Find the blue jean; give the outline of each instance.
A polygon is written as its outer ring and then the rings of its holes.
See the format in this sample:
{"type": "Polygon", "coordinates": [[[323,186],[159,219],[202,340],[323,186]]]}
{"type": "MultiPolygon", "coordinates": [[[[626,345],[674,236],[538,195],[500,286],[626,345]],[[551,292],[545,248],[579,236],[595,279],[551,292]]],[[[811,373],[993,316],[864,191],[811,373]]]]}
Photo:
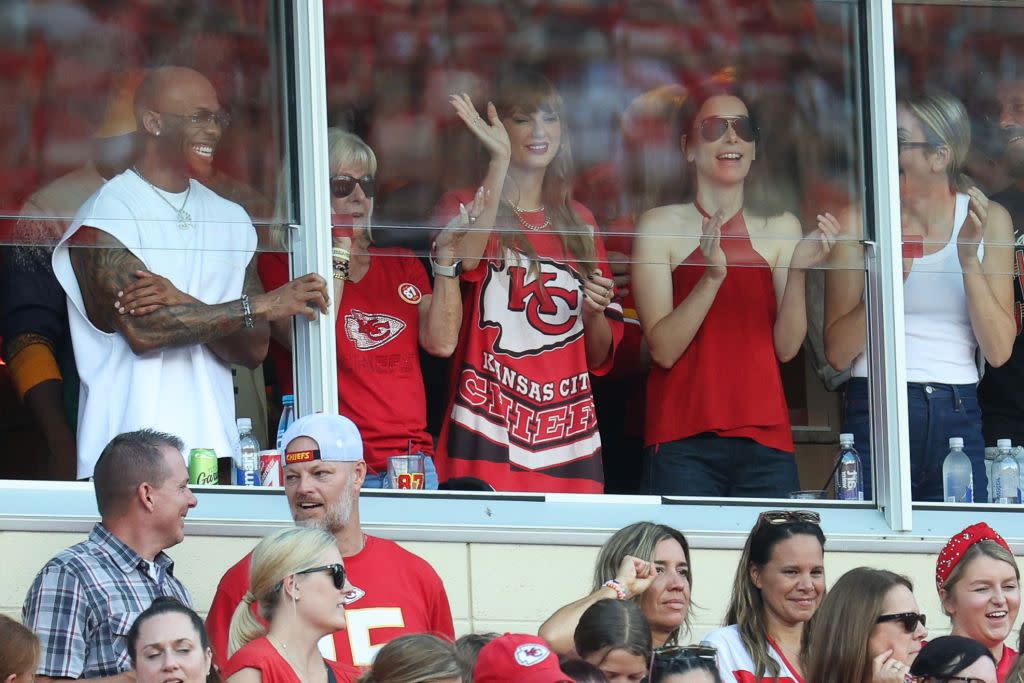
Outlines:
{"type": "Polygon", "coordinates": [[[789,493],[800,488],[794,454],[768,447],[746,438],[726,437],[705,433],[683,439],[647,447],[644,452],[644,488],[649,494],[666,495],[721,497],[768,497],[787,498],[789,493]]]}
{"type": "MultiPolygon", "coordinates": [[[[424,484],[426,490],[437,490],[439,485],[438,477],[435,465],[432,457],[421,452],[411,454],[424,456],[424,471],[425,479],[424,484]]],[[[391,488],[387,479],[387,472],[386,471],[379,473],[372,473],[368,471],[362,488],[367,489],[384,489],[391,488]]]]}
{"type": "MultiPolygon", "coordinates": [[[[984,464],[984,442],[981,429],[981,413],[977,398],[976,385],[952,385],[933,383],[908,383],[907,388],[910,453],[910,475],[913,501],[941,502],[943,498],[942,463],[949,451],[948,441],[950,437],[963,437],[964,450],[973,464],[974,502],[987,502],[987,477],[984,464]]],[[[855,447],[860,455],[865,485],[865,498],[870,498],[872,487],[870,441],[870,419],[868,385],[867,378],[851,378],[844,387],[842,431],[852,433],[855,440],[855,447]]]]}

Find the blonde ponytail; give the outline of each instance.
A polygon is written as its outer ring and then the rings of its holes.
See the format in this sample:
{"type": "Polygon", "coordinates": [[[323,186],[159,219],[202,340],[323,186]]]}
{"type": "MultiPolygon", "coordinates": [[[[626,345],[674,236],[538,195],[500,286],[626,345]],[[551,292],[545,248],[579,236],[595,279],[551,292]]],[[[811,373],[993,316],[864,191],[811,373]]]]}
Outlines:
{"type": "Polygon", "coordinates": [[[230,623],[228,642],[228,657],[232,655],[248,643],[265,635],[268,630],[253,613],[251,605],[255,602],[258,606],[259,616],[268,622],[273,620],[274,613],[283,595],[282,582],[286,577],[313,566],[328,551],[337,545],[334,537],[319,529],[293,527],[275,532],[262,539],[251,555],[249,589],[236,609],[230,623]]]}

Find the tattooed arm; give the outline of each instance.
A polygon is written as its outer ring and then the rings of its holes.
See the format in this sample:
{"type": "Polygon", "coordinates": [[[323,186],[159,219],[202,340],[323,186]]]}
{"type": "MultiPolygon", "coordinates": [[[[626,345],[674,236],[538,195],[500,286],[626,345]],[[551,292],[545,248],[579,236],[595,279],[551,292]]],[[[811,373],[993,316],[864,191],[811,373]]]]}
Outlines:
{"type": "Polygon", "coordinates": [[[70,248],[69,254],[89,319],[100,331],[121,333],[135,353],[140,354],[163,348],[205,343],[222,359],[254,368],[265,357],[269,336],[269,321],[294,315],[304,315],[313,320],[318,308],[322,313],[327,311],[326,287],[321,279],[314,275],[298,278],[269,293],[263,293],[252,261],[247,268],[243,291],[249,295],[255,327],[246,329],[240,300],[208,305],[185,295],[186,301],[163,307],[141,316],[119,314],[115,304],[119,295],[135,280],[136,272],[146,270],[141,260],[110,235],[86,225],[75,236],[75,242],[97,246],[70,248]]]}

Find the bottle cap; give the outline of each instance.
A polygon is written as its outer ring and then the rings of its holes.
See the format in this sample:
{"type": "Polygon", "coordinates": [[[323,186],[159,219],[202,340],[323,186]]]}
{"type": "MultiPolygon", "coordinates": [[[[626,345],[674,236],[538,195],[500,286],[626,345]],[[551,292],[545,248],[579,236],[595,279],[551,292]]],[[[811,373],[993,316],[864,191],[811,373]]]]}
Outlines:
{"type": "Polygon", "coordinates": [[[962,448],[964,444],[962,437],[950,437],[949,440],[949,447],[953,448],[956,447],[962,448]]]}
{"type": "Polygon", "coordinates": [[[840,445],[852,445],[854,442],[854,435],[851,433],[841,433],[839,436],[839,441],[840,445]]]}
{"type": "Polygon", "coordinates": [[[282,402],[283,406],[294,406],[294,395],[284,395],[282,398],[282,402]]]}
{"type": "Polygon", "coordinates": [[[1011,439],[997,439],[997,449],[1012,449],[1012,443],[1011,439]]]}
{"type": "Polygon", "coordinates": [[[251,418],[236,418],[236,425],[239,432],[246,431],[251,431],[252,427],[252,423],[251,418]]]}

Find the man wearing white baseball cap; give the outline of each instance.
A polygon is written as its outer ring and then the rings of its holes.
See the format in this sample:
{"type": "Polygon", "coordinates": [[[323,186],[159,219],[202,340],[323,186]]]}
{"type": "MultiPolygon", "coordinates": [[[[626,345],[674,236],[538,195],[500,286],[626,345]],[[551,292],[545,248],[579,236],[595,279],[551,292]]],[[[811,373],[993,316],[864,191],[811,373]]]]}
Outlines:
{"type": "MultiPolygon", "coordinates": [[[[295,420],[283,436],[284,452],[282,458],[284,485],[293,518],[298,525],[321,528],[336,537],[353,590],[346,602],[347,628],[320,642],[321,650],[326,657],[357,666],[369,666],[377,650],[393,638],[410,633],[428,632],[454,639],[454,629],[447,596],[440,578],[427,562],[391,541],[366,535],[361,529],[358,498],[366,473],[361,436],[356,426],[347,417],[318,413],[295,420]]],[[[216,664],[222,667],[227,658],[227,636],[231,617],[248,587],[250,554],[227,571],[219,584],[206,621],[216,664]]]]}

